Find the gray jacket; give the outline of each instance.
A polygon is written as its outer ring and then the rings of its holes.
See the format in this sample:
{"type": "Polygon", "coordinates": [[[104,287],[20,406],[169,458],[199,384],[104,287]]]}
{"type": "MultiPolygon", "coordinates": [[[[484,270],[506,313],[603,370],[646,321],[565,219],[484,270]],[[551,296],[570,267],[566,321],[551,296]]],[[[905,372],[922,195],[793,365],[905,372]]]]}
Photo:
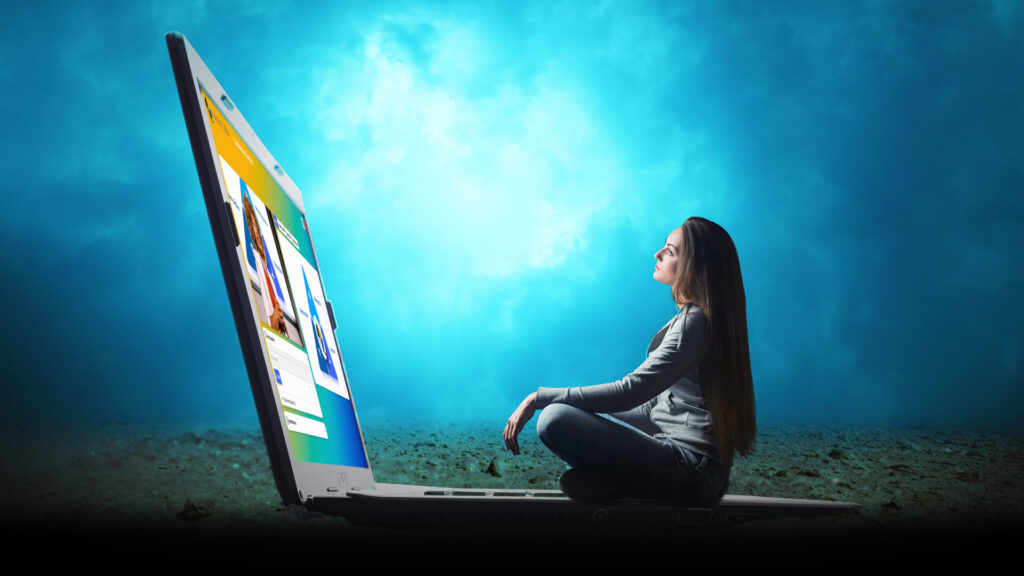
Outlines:
{"type": "Polygon", "coordinates": [[[553,403],[566,403],[591,412],[608,413],[658,437],[667,437],[683,447],[721,462],[716,448],[707,398],[708,367],[706,362],[710,355],[710,334],[707,319],[702,309],[695,304],[687,304],[655,335],[650,344],[647,359],[635,370],[617,382],[583,387],[561,388],[538,387],[536,399],[537,409],[553,403]]]}

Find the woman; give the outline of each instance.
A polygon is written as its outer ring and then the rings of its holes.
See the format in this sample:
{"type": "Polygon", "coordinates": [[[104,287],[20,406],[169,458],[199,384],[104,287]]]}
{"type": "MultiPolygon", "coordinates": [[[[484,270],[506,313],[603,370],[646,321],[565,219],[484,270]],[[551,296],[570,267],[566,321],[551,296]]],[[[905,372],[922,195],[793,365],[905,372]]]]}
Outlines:
{"type": "Polygon", "coordinates": [[[526,398],[508,420],[504,434],[506,447],[518,455],[518,435],[539,408],[538,433],[545,445],[572,467],[560,477],[561,490],[574,499],[598,499],[630,497],[666,499],[698,505],[714,504],[726,491],[735,451],[745,456],[751,452],[756,430],[754,401],[747,332],[745,297],[737,251],[727,231],[705,218],[692,217],[668,236],[665,246],[656,253],[655,280],[669,285],[679,311],[652,340],[645,363],[620,381],[593,386],[559,389],[541,387],[526,398]]]}

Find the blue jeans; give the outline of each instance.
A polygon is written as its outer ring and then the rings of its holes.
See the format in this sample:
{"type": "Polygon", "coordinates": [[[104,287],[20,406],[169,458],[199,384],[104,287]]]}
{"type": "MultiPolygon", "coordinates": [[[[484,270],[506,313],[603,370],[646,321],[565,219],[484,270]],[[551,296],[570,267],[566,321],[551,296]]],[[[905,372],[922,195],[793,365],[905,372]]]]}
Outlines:
{"type": "Polygon", "coordinates": [[[728,474],[721,463],[682,447],[667,437],[656,437],[608,415],[592,413],[566,404],[557,403],[549,405],[542,410],[537,423],[538,434],[543,443],[570,466],[587,474],[596,474],[606,479],[615,487],[614,496],[662,499],[698,505],[708,505],[718,501],[724,494],[728,485],[728,474]]]}

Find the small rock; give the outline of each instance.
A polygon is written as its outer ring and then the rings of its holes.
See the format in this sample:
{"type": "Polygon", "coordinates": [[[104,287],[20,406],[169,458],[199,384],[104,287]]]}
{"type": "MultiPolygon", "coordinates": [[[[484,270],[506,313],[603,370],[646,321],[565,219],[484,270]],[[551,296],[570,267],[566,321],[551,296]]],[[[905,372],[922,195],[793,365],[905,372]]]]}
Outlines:
{"type": "Polygon", "coordinates": [[[208,500],[204,500],[196,502],[193,501],[187,497],[182,509],[177,516],[180,520],[189,521],[195,521],[212,515],[212,501],[208,500]]]}
{"type": "Polygon", "coordinates": [[[837,449],[833,449],[828,455],[830,458],[835,459],[845,459],[846,457],[842,452],[837,449]]]}
{"type": "Polygon", "coordinates": [[[496,457],[490,461],[487,471],[491,476],[500,477],[504,476],[506,471],[506,467],[503,461],[496,457]]]}

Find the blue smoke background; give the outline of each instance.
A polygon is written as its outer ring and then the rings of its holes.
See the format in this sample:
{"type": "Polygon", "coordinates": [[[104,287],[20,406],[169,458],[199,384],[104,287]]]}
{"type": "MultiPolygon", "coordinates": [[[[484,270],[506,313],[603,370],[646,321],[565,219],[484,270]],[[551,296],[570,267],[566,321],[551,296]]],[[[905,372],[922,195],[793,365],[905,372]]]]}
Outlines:
{"type": "Polygon", "coordinates": [[[675,311],[667,287],[652,280],[654,256],[668,233],[693,214],[713,219],[730,231],[740,254],[747,295],[751,357],[759,418],[984,429],[1019,428],[1022,417],[1022,207],[1024,203],[1024,6],[1014,1],[737,3],[710,2],[194,2],[45,2],[9,4],[0,27],[0,109],[3,121],[0,188],[5,425],[69,432],[106,424],[257,426],[253,405],[162,35],[173,29],[185,34],[305,196],[313,236],[339,323],[338,337],[363,423],[399,418],[437,423],[493,422],[497,437],[515,406],[537,386],[574,386],[616,381],[642,362],[649,339],[675,311]]]}

